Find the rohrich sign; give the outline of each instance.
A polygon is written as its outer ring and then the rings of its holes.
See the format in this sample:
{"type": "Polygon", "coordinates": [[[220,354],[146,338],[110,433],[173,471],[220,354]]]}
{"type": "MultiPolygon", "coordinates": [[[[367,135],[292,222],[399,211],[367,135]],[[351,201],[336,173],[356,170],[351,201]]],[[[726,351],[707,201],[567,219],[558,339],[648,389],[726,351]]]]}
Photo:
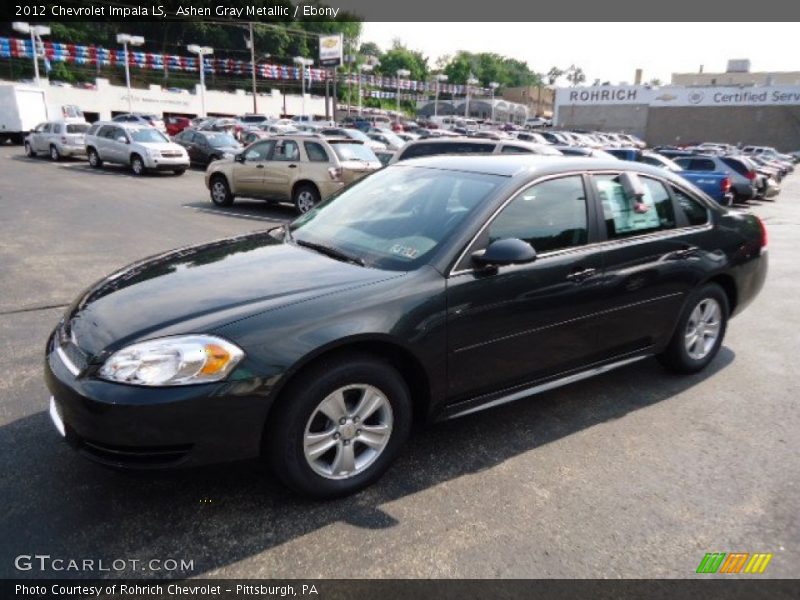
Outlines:
{"type": "Polygon", "coordinates": [[[800,85],[780,85],[778,86],[752,86],[748,87],[732,86],[676,87],[649,88],[644,86],[596,86],[576,88],[561,88],[556,91],[556,106],[562,108],[568,106],[626,105],[635,104],[657,107],[680,106],[757,106],[800,105],[800,85]]]}

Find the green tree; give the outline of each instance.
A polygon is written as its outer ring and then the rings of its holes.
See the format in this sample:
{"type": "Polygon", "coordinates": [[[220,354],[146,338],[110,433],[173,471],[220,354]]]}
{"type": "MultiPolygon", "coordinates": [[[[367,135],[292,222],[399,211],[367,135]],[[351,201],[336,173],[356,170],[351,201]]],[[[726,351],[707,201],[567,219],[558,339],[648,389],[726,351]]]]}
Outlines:
{"type": "Polygon", "coordinates": [[[586,81],[586,76],[582,68],[578,67],[572,64],[566,71],[566,77],[572,86],[577,86],[586,81]]]}
{"type": "Polygon", "coordinates": [[[565,71],[555,66],[550,68],[546,75],[549,84],[554,85],[557,83],[558,79],[562,77],[565,73],[565,71]]]}
{"type": "Polygon", "coordinates": [[[417,51],[413,51],[404,46],[399,40],[395,40],[391,49],[384,53],[380,59],[381,63],[379,67],[379,72],[389,76],[395,76],[398,69],[406,69],[411,72],[410,79],[417,80],[426,80],[429,73],[427,58],[417,51]]]}

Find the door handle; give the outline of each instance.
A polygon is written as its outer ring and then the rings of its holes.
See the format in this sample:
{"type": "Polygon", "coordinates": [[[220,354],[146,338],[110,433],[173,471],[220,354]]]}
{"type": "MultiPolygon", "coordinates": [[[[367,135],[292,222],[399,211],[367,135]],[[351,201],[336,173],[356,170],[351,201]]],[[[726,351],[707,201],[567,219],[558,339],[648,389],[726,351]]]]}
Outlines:
{"type": "Polygon", "coordinates": [[[698,248],[692,246],[679,250],[673,251],[667,255],[670,260],[681,260],[696,257],[698,253],[698,248]]]}
{"type": "Polygon", "coordinates": [[[568,274],[566,277],[567,280],[578,283],[582,282],[592,277],[597,273],[597,269],[593,268],[585,268],[583,269],[577,269],[568,274]]]}
{"type": "Polygon", "coordinates": [[[292,169],[297,168],[297,165],[295,164],[289,164],[288,167],[292,169]]]}

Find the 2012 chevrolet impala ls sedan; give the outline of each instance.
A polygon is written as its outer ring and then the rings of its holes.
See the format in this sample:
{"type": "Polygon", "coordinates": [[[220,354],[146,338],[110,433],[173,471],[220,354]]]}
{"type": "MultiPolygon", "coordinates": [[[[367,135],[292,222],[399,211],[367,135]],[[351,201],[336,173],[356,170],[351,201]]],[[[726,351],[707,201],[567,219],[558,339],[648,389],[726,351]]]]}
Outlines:
{"type": "Polygon", "coordinates": [[[70,306],[47,343],[46,380],[52,395],[50,414],[58,430],[86,456],[108,465],[147,468],[187,465],[262,456],[286,484],[303,493],[322,497],[350,493],[375,481],[396,458],[414,422],[459,417],[656,355],[669,369],[690,374],[706,367],[720,349],[729,319],[747,306],[761,289],[767,272],[767,234],[758,217],[720,207],[682,179],[654,167],[606,160],[508,156],[442,156],[405,161],[363,178],[287,226],[172,251],[131,265],[94,284],[70,306]]]}

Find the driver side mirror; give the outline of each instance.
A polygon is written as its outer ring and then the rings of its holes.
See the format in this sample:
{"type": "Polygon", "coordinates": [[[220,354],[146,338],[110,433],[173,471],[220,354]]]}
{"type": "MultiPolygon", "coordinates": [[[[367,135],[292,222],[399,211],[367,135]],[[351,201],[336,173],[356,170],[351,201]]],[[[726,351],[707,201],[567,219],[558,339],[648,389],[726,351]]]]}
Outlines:
{"type": "Polygon", "coordinates": [[[237,162],[244,164],[246,159],[245,157],[245,153],[244,152],[240,152],[234,156],[234,160],[237,162]]]}
{"type": "Polygon", "coordinates": [[[516,264],[523,264],[533,262],[537,256],[535,249],[528,243],[518,238],[508,238],[494,241],[484,250],[476,251],[471,256],[473,263],[481,267],[493,267],[516,264]]]}
{"type": "Polygon", "coordinates": [[[124,136],[118,136],[115,140],[121,143],[129,143],[126,137],[124,136]]]}

